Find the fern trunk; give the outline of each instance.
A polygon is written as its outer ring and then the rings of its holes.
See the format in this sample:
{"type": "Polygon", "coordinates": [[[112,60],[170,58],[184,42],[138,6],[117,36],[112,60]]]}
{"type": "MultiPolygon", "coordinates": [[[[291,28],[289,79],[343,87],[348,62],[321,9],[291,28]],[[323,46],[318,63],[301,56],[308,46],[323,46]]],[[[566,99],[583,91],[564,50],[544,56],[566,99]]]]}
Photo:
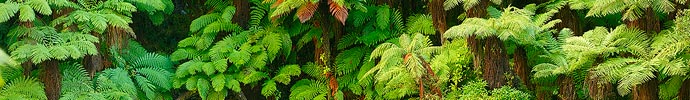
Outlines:
{"type": "MultiPolygon", "coordinates": [[[[32,76],[31,73],[32,70],[34,66],[33,67],[34,63],[31,61],[25,61],[27,62],[23,62],[21,65],[23,69],[23,75],[28,76],[32,76]]],[[[33,27],[33,23],[31,22],[19,22],[20,25],[26,28],[31,28],[33,27]]],[[[19,40],[19,38],[16,39],[19,40]]]]}
{"type": "Polygon", "coordinates": [[[513,55],[514,63],[514,67],[513,69],[516,74],[520,79],[523,85],[524,84],[530,90],[535,90],[533,85],[530,80],[530,74],[531,70],[530,66],[528,66],[527,62],[528,60],[526,56],[526,52],[524,48],[525,47],[519,46],[518,45],[513,55]]]}
{"type": "Polygon", "coordinates": [[[485,52],[485,57],[483,63],[483,78],[487,81],[489,89],[492,90],[496,88],[499,88],[505,85],[508,85],[506,77],[506,73],[508,69],[509,70],[507,62],[507,55],[505,51],[504,43],[501,40],[494,36],[490,36],[492,37],[485,38],[485,42],[484,46],[485,52]]]}
{"type": "Polygon", "coordinates": [[[331,24],[330,18],[327,16],[330,16],[329,8],[329,0],[320,0],[320,5],[318,9],[320,14],[319,18],[320,18],[319,22],[316,22],[315,25],[321,28],[323,32],[320,38],[320,41],[315,42],[316,49],[317,49],[315,53],[317,53],[315,57],[316,63],[320,66],[325,67],[322,69],[330,69],[330,71],[329,72],[325,72],[325,75],[328,79],[328,86],[330,90],[329,98],[332,99],[336,100],[335,95],[337,93],[338,89],[338,83],[336,77],[332,71],[336,69],[332,69],[331,52],[330,34],[329,33],[331,32],[329,24],[331,24]]]}
{"type": "Polygon", "coordinates": [[[655,12],[651,7],[649,7],[643,11],[644,15],[645,16],[642,16],[636,20],[630,21],[626,21],[626,25],[628,25],[628,27],[632,27],[643,30],[650,36],[652,34],[660,32],[661,28],[661,25],[655,12]]]}
{"type": "Polygon", "coordinates": [[[41,65],[42,65],[44,69],[44,73],[42,75],[41,73],[42,80],[45,85],[45,92],[48,99],[49,100],[58,100],[60,96],[60,87],[61,75],[58,66],[58,61],[53,59],[42,62],[41,65]]]}
{"type": "MultiPolygon", "coordinates": [[[[100,51],[102,50],[102,47],[100,43],[94,43],[97,51],[98,49],[100,53],[95,54],[96,55],[86,55],[83,60],[83,64],[85,68],[88,72],[90,77],[93,78],[98,69],[102,69],[104,65],[102,65],[106,62],[103,62],[103,56],[104,55],[100,54],[104,52],[100,51]]],[[[99,33],[91,32],[92,35],[100,39],[101,37],[99,33]]]]}
{"type": "Polygon", "coordinates": [[[446,40],[447,39],[443,37],[445,32],[448,28],[447,24],[446,23],[446,17],[447,13],[445,12],[443,4],[445,0],[431,0],[433,1],[429,2],[428,1],[429,11],[431,14],[433,22],[433,24],[436,29],[437,30],[440,37],[441,43],[442,45],[446,40]]]}
{"type": "MultiPolygon", "coordinates": [[[[554,98],[552,96],[552,92],[547,90],[545,90],[535,89],[536,95],[536,100],[554,100],[554,98]]],[[[538,84],[537,88],[544,88],[543,86],[539,86],[538,84]]]]}
{"type": "Polygon", "coordinates": [[[690,80],[686,79],[687,80],[684,80],[681,86],[677,95],[678,95],[678,100],[690,100],[690,80]]]}
{"type": "Polygon", "coordinates": [[[248,23],[250,19],[250,10],[251,12],[249,0],[235,0],[233,1],[232,1],[234,6],[236,9],[236,11],[232,19],[232,22],[237,24],[243,28],[246,29],[248,29],[248,23]]]}
{"type": "Polygon", "coordinates": [[[615,99],[619,96],[614,92],[614,87],[611,83],[607,82],[600,82],[602,81],[598,79],[600,78],[593,75],[596,74],[592,71],[589,71],[587,77],[586,75],[585,84],[587,84],[588,85],[589,97],[593,99],[594,100],[602,100],[615,99]]]}
{"type": "Polygon", "coordinates": [[[557,82],[559,86],[558,94],[558,98],[561,100],[578,100],[575,88],[575,83],[573,78],[568,76],[560,75],[558,78],[557,82]]]}
{"type": "MultiPolygon", "coordinates": [[[[424,67],[427,74],[425,79],[431,83],[427,83],[429,87],[430,87],[432,92],[434,92],[434,95],[438,95],[438,97],[443,98],[443,94],[440,89],[438,84],[436,82],[438,81],[438,77],[435,73],[430,66],[431,66],[423,57],[419,56],[417,57],[423,61],[421,61],[423,66],[424,67]]],[[[422,96],[423,86],[425,85],[420,82],[420,99],[422,96]]]]}
{"type": "Polygon", "coordinates": [[[632,93],[631,91],[632,96],[632,100],[658,100],[658,95],[659,91],[658,86],[658,82],[657,78],[652,78],[652,79],[646,82],[636,86],[633,86],[632,93]]]}
{"type": "MultiPolygon", "coordinates": [[[[466,39],[468,47],[469,47],[473,55],[473,63],[474,69],[480,69],[482,64],[482,59],[484,55],[482,54],[484,54],[482,46],[482,42],[477,39],[475,35],[471,35],[466,39]]],[[[487,9],[489,0],[482,0],[478,4],[471,8],[466,11],[466,14],[468,18],[482,18],[486,16],[487,14],[486,7],[487,9]]]]}
{"type": "MultiPolygon", "coordinates": [[[[554,15],[554,19],[559,19],[563,22],[556,24],[556,28],[558,29],[562,29],[567,28],[571,29],[575,36],[581,36],[583,33],[579,20],[575,13],[569,8],[569,5],[565,5],[563,8],[559,9],[559,11],[554,15]]],[[[553,35],[556,37],[559,35],[553,35]]],[[[556,34],[558,34],[557,32],[556,34]]]]}

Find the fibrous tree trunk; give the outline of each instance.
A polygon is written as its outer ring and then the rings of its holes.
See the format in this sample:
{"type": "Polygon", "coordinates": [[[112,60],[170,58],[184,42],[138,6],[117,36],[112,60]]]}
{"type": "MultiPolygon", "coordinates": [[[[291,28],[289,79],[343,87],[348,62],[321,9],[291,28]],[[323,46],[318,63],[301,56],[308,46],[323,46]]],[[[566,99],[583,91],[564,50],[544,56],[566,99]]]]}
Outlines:
{"type": "Polygon", "coordinates": [[[633,87],[631,94],[632,94],[632,100],[658,100],[658,92],[659,94],[658,85],[658,80],[655,78],[652,79],[646,82],[633,87]]]}
{"type": "Polygon", "coordinates": [[[690,100],[690,80],[686,79],[687,80],[684,80],[681,86],[677,95],[678,95],[678,100],[690,100]]]}
{"type": "MultiPolygon", "coordinates": [[[[32,72],[34,65],[33,67],[34,63],[31,61],[25,61],[27,62],[23,62],[21,65],[23,68],[23,74],[26,76],[31,76],[31,70],[32,72]]],[[[20,25],[26,28],[32,28],[34,26],[33,23],[34,22],[19,22],[20,25]]],[[[19,40],[19,38],[22,38],[20,37],[16,39],[19,40]]]]}
{"type": "MultiPolygon", "coordinates": [[[[537,89],[535,90],[536,94],[536,100],[552,100],[552,92],[550,91],[537,89]]],[[[537,88],[542,88],[542,86],[537,86],[537,88]]]]}
{"type": "Polygon", "coordinates": [[[494,36],[490,37],[485,38],[484,49],[484,54],[486,55],[483,62],[483,78],[487,81],[489,89],[493,89],[503,87],[501,86],[507,85],[506,72],[508,72],[510,68],[508,68],[507,60],[507,56],[503,42],[501,40],[494,36]]]}
{"type": "Polygon", "coordinates": [[[60,96],[60,87],[61,75],[58,66],[58,61],[56,60],[51,59],[43,62],[41,64],[44,69],[44,73],[40,75],[43,82],[45,85],[45,92],[48,99],[49,100],[58,100],[60,96]]]}
{"type": "Polygon", "coordinates": [[[587,84],[588,85],[589,97],[594,100],[614,100],[616,99],[618,94],[615,93],[614,90],[615,89],[613,85],[611,83],[607,82],[603,82],[599,79],[601,78],[594,75],[595,74],[594,71],[589,71],[587,77],[586,75],[585,84],[587,84]]]}
{"type": "Polygon", "coordinates": [[[446,16],[447,14],[444,8],[443,4],[445,0],[433,0],[429,2],[428,1],[429,11],[430,13],[431,11],[432,21],[433,19],[433,24],[436,29],[437,30],[441,40],[441,44],[443,44],[446,40],[446,38],[442,37],[445,35],[443,35],[448,28],[447,24],[446,23],[446,16]]]}
{"type": "MultiPolygon", "coordinates": [[[[576,36],[580,36],[584,33],[583,32],[580,25],[579,20],[575,13],[570,9],[568,5],[566,5],[560,9],[559,10],[554,16],[555,19],[559,19],[563,22],[556,24],[556,28],[560,29],[569,28],[575,34],[572,34],[576,36]]],[[[556,34],[555,36],[557,36],[556,34]]]]}
{"type": "MultiPolygon", "coordinates": [[[[83,60],[83,64],[86,70],[87,70],[90,77],[93,78],[96,72],[105,67],[103,67],[105,62],[103,60],[103,55],[102,46],[99,44],[101,43],[94,43],[95,47],[99,51],[100,52],[94,55],[86,55],[83,60]]],[[[96,37],[100,39],[98,40],[103,40],[103,37],[102,39],[101,34],[95,32],[91,32],[91,36],[92,35],[96,37]]]]}
{"type": "MultiPolygon", "coordinates": [[[[507,80],[505,76],[506,72],[510,72],[507,62],[507,54],[506,54],[503,42],[496,37],[495,36],[491,36],[484,39],[483,43],[476,38],[477,37],[473,35],[467,38],[468,44],[472,53],[475,55],[473,61],[475,68],[482,68],[484,81],[487,81],[489,89],[491,90],[495,88],[498,88],[504,85],[507,85],[507,80]]],[[[487,12],[486,10],[489,4],[489,0],[481,0],[478,4],[471,8],[467,10],[467,16],[470,18],[476,17],[477,18],[482,18],[486,16],[487,12]]]]}
{"type": "Polygon", "coordinates": [[[251,4],[250,6],[249,0],[236,0],[232,1],[234,6],[236,9],[236,11],[232,19],[232,22],[239,25],[240,26],[245,29],[248,29],[248,23],[250,19],[250,14],[249,14],[251,9],[250,8],[251,4]]]}
{"type": "MultiPolygon", "coordinates": [[[[318,9],[320,14],[319,18],[319,22],[315,22],[315,26],[316,26],[322,29],[322,34],[320,38],[316,43],[315,41],[315,46],[317,47],[315,51],[318,51],[315,57],[316,62],[319,66],[333,70],[332,67],[331,55],[330,38],[330,31],[331,25],[330,27],[331,22],[329,16],[330,18],[329,6],[330,0],[320,0],[320,5],[318,9]]],[[[338,83],[335,74],[332,72],[326,72],[325,75],[328,79],[328,86],[330,90],[329,98],[332,99],[338,99],[334,97],[338,90],[338,83]]]]}
{"type": "MultiPolygon", "coordinates": [[[[469,47],[473,55],[473,63],[474,69],[481,69],[483,54],[484,54],[482,46],[482,42],[477,39],[475,35],[471,35],[473,36],[470,36],[466,39],[468,47],[469,47]]],[[[471,8],[466,11],[466,14],[468,18],[481,18],[485,17],[487,13],[486,9],[488,6],[488,0],[482,0],[478,4],[471,8]]]]}
{"type": "Polygon", "coordinates": [[[558,98],[561,100],[578,100],[577,97],[575,90],[575,83],[573,78],[568,76],[560,75],[558,78],[557,83],[559,86],[558,94],[558,98]]]}
{"type": "Polygon", "coordinates": [[[625,21],[627,26],[629,27],[636,28],[642,30],[644,30],[647,34],[651,36],[651,34],[660,32],[661,28],[661,25],[656,15],[654,10],[650,7],[649,7],[644,10],[644,16],[642,16],[639,18],[635,20],[629,21],[625,21]]]}
{"type": "Polygon", "coordinates": [[[530,90],[534,90],[534,85],[531,83],[530,78],[531,67],[529,65],[528,67],[527,61],[526,52],[523,46],[518,46],[515,51],[513,55],[514,63],[514,68],[513,68],[515,73],[520,79],[522,84],[524,84],[530,90]]]}

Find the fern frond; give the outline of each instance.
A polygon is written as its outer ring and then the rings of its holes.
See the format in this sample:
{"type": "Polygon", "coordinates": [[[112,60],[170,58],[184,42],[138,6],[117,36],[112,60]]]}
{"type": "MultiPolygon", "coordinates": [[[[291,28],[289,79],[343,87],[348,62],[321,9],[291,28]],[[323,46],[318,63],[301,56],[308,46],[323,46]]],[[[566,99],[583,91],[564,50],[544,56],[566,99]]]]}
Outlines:
{"type": "Polygon", "coordinates": [[[0,22],[4,22],[8,21],[11,17],[15,16],[15,14],[19,11],[20,5],[16,3],[0,3],[0,9],[2,9],[2,11],[0,11],[0,22]]]}
{"type": "Polygon", "coordinates": [[[3,88],[0,92],[0,99],[30,99],[41,100],[45,100],[47,99],[45,94],[43,90],[43,84],[38,81],[37,79],[33,78],[18,78],[12,80],[6,85],[3,88]]]}

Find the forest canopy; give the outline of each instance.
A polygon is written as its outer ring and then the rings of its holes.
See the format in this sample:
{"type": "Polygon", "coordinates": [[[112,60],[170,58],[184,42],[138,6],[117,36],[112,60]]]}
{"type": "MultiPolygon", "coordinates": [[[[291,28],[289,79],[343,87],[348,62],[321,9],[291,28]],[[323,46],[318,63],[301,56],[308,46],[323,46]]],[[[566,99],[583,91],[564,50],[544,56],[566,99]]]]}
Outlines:
{"type": "Polygon", "coordinates": [[[688,0],[0,0],[0,100],[239,100],[444,100],[690,100],[690,13],[688,0]]]}

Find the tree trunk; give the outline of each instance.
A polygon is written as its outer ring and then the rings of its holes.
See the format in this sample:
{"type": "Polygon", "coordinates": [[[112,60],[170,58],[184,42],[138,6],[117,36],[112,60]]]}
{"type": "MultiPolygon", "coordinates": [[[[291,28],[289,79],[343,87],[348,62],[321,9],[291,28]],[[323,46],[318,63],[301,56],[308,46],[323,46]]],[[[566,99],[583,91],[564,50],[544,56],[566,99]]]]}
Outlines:
{"type": "Polygon", "coordinates": [[[42,74],[41,75],[43,82],[45,85],[45,92],[48,99],[49,100],[58,100],[60,96],[60,87],[61,75],[58,66],[58,61],[56,60],[50,59],[52,60],[48,60],[41,63],[43,68],[44,68],[44,73],[42,74]]]}
{"type": "MultiPolygon", "coordinates": [[[[469,47],[473,55],[473,61],[474,69],[480,69],[482,68],[482,64],[484,53],[483,47],[482,45],[483,43],[477,39],[475,35],[471,35],[466,39],[468,47],[469,47]]],[[[468,18],[481,18],[485,17],[487,13],[486,9],[488,6],[488,0],[482,0],[478,4],[471,8],[466,11],[466,16],[467,14],[468,18]]]]}
{"type": "Polygon", "coordinates": [[[425,91],[424,88],[424,81],[423,83],[422,79],[417,79],[418,83],[418,87],[419,87],[418,91],[419,93],[419,97],[420,99],[424,99],[424,94],[425,96],[424,91],[425,91]]]}
{"type": "Polygon", "coordinates": [[[647,36],[651,36],[652,34],[660,32],[661,28],[661,25],[656,15],[654,10],[650,7],[649,7],[643,11],[644,15],[636,20],[630,21],[625,21],[629,28],[630,27],[631,27],[643,30],[649,35],[647,36]]]}
{"type": "Polygon", "coordinates": [[[506,61],[507,54],[506,54],[503,42],[496,37],[492,36],[485,38],[484,50],[485,48],[485,56],[483,64],[483,78],[487,81],[489,89],[490,90],[492,90],[496,88],[500,88],[502,86],[507,85],[507,80],[505,75],[508,69],[507,59],[506,61]]]}
{"type": "MultiPolygon", "coordinates": [[[[320,14],[320,21],[315,23],[316,25],[314,26],[317,26],[321,28],[323,32],[320,38],[320,41],[314,43],[318,46],[317,51],[320,51],[320,54],[317,54],[316,59],[315,59],[318,65],[324,67],[324,69],[329,69],[334,70],[336,69],[332,69],[331,52],[330,34],[328,34],[332,31],[330,30],[331,26],[328,24],[331,24],[330,18],[331,14],[328,7],[330,7],[329,2],[328,0],[321,0],[320,3],[321,4],[318,9],[320,14]]],[[[335,74],[332,72],[326,72],[325,75],[328,79],[328,84],[331,93],[329,94],[329,98],[334,100],[338,100],[335,97],[336,92],[337,94],[338,88],[338,83],[335,74]]]]}
{"type": "Polygon", "coordinates": [[[657,78],[654,78],[646,82],[636,86],[633,86],[632,93],[631,91],[632,96],[632,100],[658,100],[658,91],[659,93],[658,86],[658,82],[657,78]]]}
{"type": "Polygon", "coordinates": [[[686,79],[687,80],[684,80],[680,89],[679,90],[678,95],[677,93],[678,97],[678,100],[690,100],[690,80],[686,79]]]}
{"type": "MultiPolygon", "coordinates": [[[[553,92],[544,90],[536,89],[535,89],[536,93],[536,100],[550,100],[554,99],[552,97],[552,93],[553,92]]],[[[537,86],[537,88],[541,88],[543,86],[537,86]]]]}
{"type": "Polygon", "coordinates": [[[589,97],[593,99],[594,100],[614,100],[618,97],[616,93],[614,91],[615,88],[614,87],[611,83],[605,82],[600,82],[599,77],[594,76],[595,73],[593,71],[589,71],[587,77],[586,75],[585,84],[587,84],[588,85],[589,97]]]}
{"type": "Polygon", "coordinates": [[[247,29],[249,28],[248,24],[250,16],[250,10],[251,12],[249,0],[235,0],[233,1],[232,1],[234,6],[236,9],[236,11],[233,17],[232,21],[240,26],[245,29],[247,29]]]}
{"type": "MultiPolygon", "coordinates": [[[[93,78],[95,74],[98,70],[103,68],[105,61],[104,63],[103,58],[102,45],[99,43],[94,43],[95,46],[97,51],[99,51],[100,52],[94,55],[86,55],[83,60],[83,64],[85,68],[88,72],[90,77],[93,78]]],[[[99,38],[99,40],[103,40],[99,33],[92,32],[91,34],[95,37],[99,38]]],[[[103,43],[102,41],[101,43],[103,43]]]]}
{"type": "Polygon", "coordinates": [[[524,84],[530,90],[535,90],[533,85],[530,80],[530,75],[531,69],[529,65],[528,67],[526,53],[525,48],[521,46],[517,46],[516,50],[515,50],[513,58],[514,60],[514,71],[516,74],[520,79],[523,85],[524,84]]]}
{"type": "Polygon", "coordinates": [[[433,0],[429,2],[428,1],[429,11],[430,13],[431,11],[432,21],[433,19],[433,24],[436,29],[437,30],[441,40],[441,44],[443,44],[446,40],[447,39],[443,37],[445,32],[448,28],[448,27],[446,24],[446,12],[445,12],[443,4],[445,0],[433,0]]]}
{"type": "MultiPolygon", "coordinates": [[[[556,28],[561,29],[567,28],[571,29],[575,36],[581,36],[583,33],[582,29],[575,13],[573,13],[571,9],[570,10],[569,5],[565,5],[563,8],[559,9],[559,11],[553,16],[557,19],[559,19],[563,22],[556,24],[556,28]]],[[[553,36],[555,37],[559,36],[557,35],[553,36]]]]}
{"type": "MultiPolygon", "coordinates": [[[[34,63],[32,61],[28,60],[28,61],[22,63],[21,65],[23,68],[23,74],[26,76],[31,76],[31,70],[32,72],[34,65],[33,67],[34,63]]],[[[20,25],[26,28],[32,28],[34,26],[33,23],[34,22],[19,22],[20,25]]],[[[22,37],[18,37],[17,40],[21,40],[20,39],[18,39],[22,37]]]]}
{"type": "Polygon", "coordinates": [[[578,100],[577,95],[575,91],[575,88],[574,79],[568,76],[560,75],[557,80],[559,87],[558,94],[559,92],[558,98],[561,100],[578,100]]]}

